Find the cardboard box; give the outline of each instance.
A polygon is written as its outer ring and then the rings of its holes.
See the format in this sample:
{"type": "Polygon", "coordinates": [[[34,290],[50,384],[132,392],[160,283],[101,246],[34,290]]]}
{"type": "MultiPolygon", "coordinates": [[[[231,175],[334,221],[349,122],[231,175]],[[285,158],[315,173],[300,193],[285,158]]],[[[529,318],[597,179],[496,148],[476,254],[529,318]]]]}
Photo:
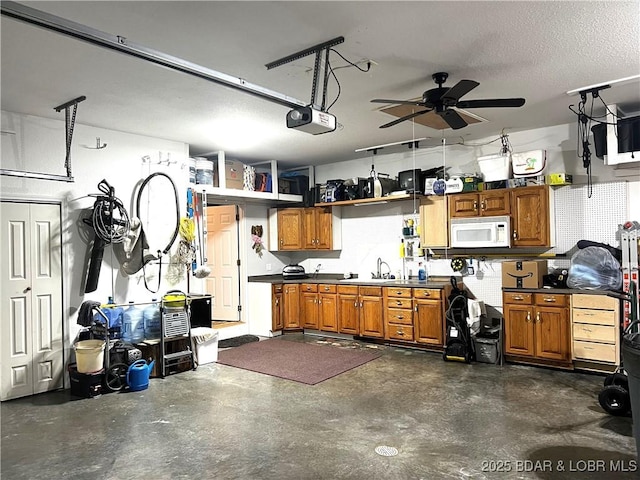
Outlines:
{"type": "Polygon", "coordinates": [[[226,188],[237,189],[243,190],[244,169],[244,165],[240,161],[234,160],[225,160],[226,188]]]}
{"type": "Polygon", "coordinates": [[[510,261],[502,263],[502,284],[503,288],[542,288],[543,284],[543,276],[548,273],[548,265],[547,260],[534,260],[532,261],[510,261]]]}
{"type": "Polygon", "coordinates": [[[572,184],[572,175],[564,173],[553,173],[548,175],[548,183],[551,185],[568,185],[572,184]]]}

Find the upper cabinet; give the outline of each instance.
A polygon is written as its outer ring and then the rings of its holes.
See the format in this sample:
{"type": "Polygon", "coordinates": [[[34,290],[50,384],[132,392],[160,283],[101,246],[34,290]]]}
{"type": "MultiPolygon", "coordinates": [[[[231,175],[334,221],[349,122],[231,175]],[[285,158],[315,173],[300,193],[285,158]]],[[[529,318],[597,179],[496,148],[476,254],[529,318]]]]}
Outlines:
{"type": "Polygon", "coordinates": [[[444,248],[448,246],[449,242],[448,202],[449,196],[426,196],[421,199],[420,208],[420,223],[421,227],[420,238],[421,245],[433,248],[444,248]]]}
{"type": "Polygon", "coordinates": [[[512,245],[525,247],[553,246],[555,239],[551,236],[553,213],[551,206],[550,191],[549,186],[539,186],[511,189],[512,226],[512,245]]]}
{"type": "Polygon", "coordinates": [[[342,248],[341,241],[341,228],[340,207],[312,207],[308,208],[269,209],[269,245],[271,251],[325,250],[338,250],[342,248]]]}
{"type": "Polygon", "coordinates": [[[508,215],[510,212],[510,201],[509,190],[493,190],[482,192],[449,195],[449,209],[450,217],[468,217],[508,215]]]}

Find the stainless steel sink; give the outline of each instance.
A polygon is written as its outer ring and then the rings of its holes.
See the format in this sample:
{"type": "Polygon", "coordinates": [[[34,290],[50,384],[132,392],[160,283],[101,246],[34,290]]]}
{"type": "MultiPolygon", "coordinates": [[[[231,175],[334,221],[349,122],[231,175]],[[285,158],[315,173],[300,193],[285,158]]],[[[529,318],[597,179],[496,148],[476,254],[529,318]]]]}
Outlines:
{"type": "Polygon", "coordinates": [[[356,278],[352,278],[350,279],[344,279],[340,280],[341,282],[348,283],[381,283],[390,282],[394,280],[392,279],[376,279],[356,278]]]}

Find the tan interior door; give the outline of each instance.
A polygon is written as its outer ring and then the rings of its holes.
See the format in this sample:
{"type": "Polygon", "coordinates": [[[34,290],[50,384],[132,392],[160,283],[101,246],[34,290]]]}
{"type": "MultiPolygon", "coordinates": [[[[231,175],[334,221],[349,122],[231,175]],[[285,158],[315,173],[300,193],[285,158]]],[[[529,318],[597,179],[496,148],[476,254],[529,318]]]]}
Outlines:
{"type": "Polygon", "coordinates": [[[207,293],[213,294],[212,316],[214,320],[238,321],[240,317],[239,306],[239,270],[238,261],[239,255],[238,240],[237,207],[233,205],[206,207],[207,231],[207,266],[212,270],[206,281],[207,287],[207,293]]]}
{"type": "Polygon", "coordinates": [[[1,219],[2,258],[0,269],[2,284],[0,311],[0,357],[2,361],[0,372],[0,400],[6,400],[57,389],[63,387],[63,344],[60,209],[57,205],[34,204],[3,202],[1,208],[1,219]]]}

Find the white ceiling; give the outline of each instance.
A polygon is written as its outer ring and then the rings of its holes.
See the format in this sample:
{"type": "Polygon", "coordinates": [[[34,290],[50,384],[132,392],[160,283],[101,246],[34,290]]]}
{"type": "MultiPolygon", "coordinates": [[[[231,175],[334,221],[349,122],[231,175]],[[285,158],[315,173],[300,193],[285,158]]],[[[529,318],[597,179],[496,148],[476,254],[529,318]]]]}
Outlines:
{"type": "MultiPolygon", "coordinates": [[[[568,107],[579,102],[579,96],[567,96],[566,91],[640,74],[640,1],[557,1],[527,2],[503,1],[324,2],[314,1],[286,2],[207,1],[27,2],[29,6],[157,50],[309,103],[311,95],[313,56],[267,71],[264,64],[339,36],[346,41],[334,48],[353,63],[368,59],[377,62],[367,74],[350,67],[333,52],[329,58],[341,85],[340,98],[330,110],[340,122],[336,132],[316,136],[286,128],[285,118],[288,108],[232,89],[58,34],[3,16],[1,20],[2,110],[60,119],[65,117],[52,108],[84,94],[88,99],[78,105],[77,123],[186,142],[192,155],[223,149],[231,156],[247,162],[278,159],[286,166],[328,163],[358,157],[357,148],[429,136],[436,145],[444,132],[446,138],[471,140],[507,132],[578,121],[568,107]],[[430,76],[437,71],[449,72],[448,87],[465,78],[481,83],[462,100],[524,96],[526,103],[522,108],[473,109],[488,122],[441,132],[408,121],[384,130],[377,127],[395,118],[377,110],[385,105],[369,103],[372,98],[412,99],[435,86],[430,76]]],[[[640,110],[640,83],[636,81],[600,92],[603,99],[633,113],[640,110]]],[[[331,101],[338,92],[333,79],[328,86],[331,101]]]]}

